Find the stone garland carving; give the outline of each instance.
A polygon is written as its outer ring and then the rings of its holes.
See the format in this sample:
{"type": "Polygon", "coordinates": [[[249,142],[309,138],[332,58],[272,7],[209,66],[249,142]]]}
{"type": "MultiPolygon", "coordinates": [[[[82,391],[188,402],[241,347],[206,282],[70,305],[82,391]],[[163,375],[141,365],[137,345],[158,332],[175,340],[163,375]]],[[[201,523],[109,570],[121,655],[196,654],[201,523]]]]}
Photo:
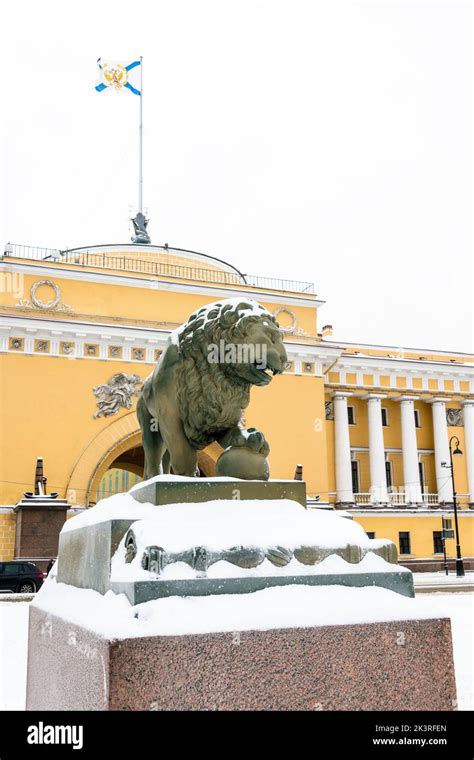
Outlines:
{"type": "MultiPolygon", "coordinates": [[[[368,551],[373,551],[387,561],[393,563],[397,563],[397,553],[393,542],[387,541],[383,546],[364,548],[351,544],[337,549],[326,547],[304,545],[291,549],[281,546],[262,547],[254,546],[235,546],[228,549],[212,550],[204,546],[190,547],[180,552],[170,552],[159,546],[147,546],[141,557],[141,568],[159,577],[167,565],[183,562],[196,571],[196,577],[204,577],[210,566],[220,561],[224,561],[244,569],[257,568],[266,559],[276,567],[286,567],[294,557],[300,564],[309,566],[318,564],[328,556],[335,553],[347,561],[354,564],[359,563],[368,551]]],[[[130,528],[125,538],[125,564],[131,564],[139,552],[133,528],[130,528]]]]}
{"type": "Polygon", "coordinates": [[[137,374],[127,375],[123,373],[117,373],[110,378],[108,383],[99,385],[93,388],[93,392],[97,399],[98,411],[94,414],[94,418],[105,417],[111,416],[119,412],[121,408],[131,409],[132,405],[132,400],[133,396],[138,396],[142,383],[141,379],[137,374]]]}
{"type": "Polygon", "coordinates": [[[22,299],[16,304],[16,308],[27,309],[31,310],[38,309],[44,311],[52,311],[70,313],[72,312],[72,308],[68,305],[61,302],[61,295],[59,287],[56,283],[50,280],[38,280],[31,286],[30,293],[31,301],[27,299],[22,299]],[[42,286],[49,286],[54,292],[54,298],[48,301],[42,301],[36,294],[37,290],[42,286]]]}
{"type": "Polygon", "coordinates": [[[463,413],[463,409],[451,408],[446,408],[446,415],[447,425],[457,427],[464,426],[463,413]]]}
{"type": "Polygon", "coordinates": [[[325,401],[325,419],[328,420],[334,420],[334,405],[332,401],[325,401]]]}

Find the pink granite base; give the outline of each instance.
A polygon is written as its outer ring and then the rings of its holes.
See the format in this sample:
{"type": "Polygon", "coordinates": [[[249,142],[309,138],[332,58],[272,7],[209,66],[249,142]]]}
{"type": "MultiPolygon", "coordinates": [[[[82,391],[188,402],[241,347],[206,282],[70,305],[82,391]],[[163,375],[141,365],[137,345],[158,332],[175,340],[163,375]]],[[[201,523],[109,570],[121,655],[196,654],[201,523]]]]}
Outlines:
{"type": "Polygon", "coordinates": [[[159,636],[109,641],[87,630],[32,607],[30,613],[27,700],[27,710],[428,710],[445,711],[454,709],[456,694],[450,620],[443,618],[367,624],[174,636],[159,636]]]}

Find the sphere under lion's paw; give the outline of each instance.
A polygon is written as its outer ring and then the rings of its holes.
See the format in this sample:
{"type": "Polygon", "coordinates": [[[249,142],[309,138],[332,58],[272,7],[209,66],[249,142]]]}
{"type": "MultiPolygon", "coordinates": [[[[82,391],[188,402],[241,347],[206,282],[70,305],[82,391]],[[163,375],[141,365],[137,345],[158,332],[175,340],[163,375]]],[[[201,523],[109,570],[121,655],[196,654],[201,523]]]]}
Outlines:
{"type": "Polygon", "coordinates": [[[231,446],[222,453],[216,463],[216,475],[249,480],[260,480],[267,481],[269,478],[269,467],[267,459],[262,455],[249,446],[231,446]]]}

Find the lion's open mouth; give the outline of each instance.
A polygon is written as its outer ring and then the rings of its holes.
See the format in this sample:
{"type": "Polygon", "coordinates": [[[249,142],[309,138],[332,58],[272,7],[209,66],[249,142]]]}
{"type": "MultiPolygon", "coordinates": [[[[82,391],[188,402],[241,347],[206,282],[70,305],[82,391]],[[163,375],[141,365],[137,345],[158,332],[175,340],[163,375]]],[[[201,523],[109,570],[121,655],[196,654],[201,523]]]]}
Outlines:
{"type": "Polygon", "coordinates": [[[268,364],[264,366],[260,362],[253,365],[252,364],[252,368],[257,375],[263,380],[267,382],[271,381],[273,376],[277,375],[282,373],[282,370],[277,369],[268,364]]]}

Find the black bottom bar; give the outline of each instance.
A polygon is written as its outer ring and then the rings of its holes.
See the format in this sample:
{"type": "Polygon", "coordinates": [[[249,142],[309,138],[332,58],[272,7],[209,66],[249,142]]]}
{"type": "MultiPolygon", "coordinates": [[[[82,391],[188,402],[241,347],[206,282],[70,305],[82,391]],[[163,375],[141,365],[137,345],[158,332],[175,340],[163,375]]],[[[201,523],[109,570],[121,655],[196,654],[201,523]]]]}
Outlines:
{"type": "Polygon", "coordinates": [[[265,750],[265,758],[272,757],[274,750],[280,757],[283,747],[291,752],[291,760],[303,754],[312,757],[340,757],[341,752],[373,757],[396,756],[450,758],[471,760],[473,756],[472,712],[416,712],[402,713],[380,712],[302,713],[190,712],[186,713],[160,712],[135,713],[35,712],[5,712],[0,715],[0,760],[15,760],[26,757],[95,757],[100,753],[109,758],[162,757],[165,749],[168,756],[183,757],[184,748],[194,755],[227,760],[231,748],[239,757],[262,757],[260,750],[265,750]]]}

